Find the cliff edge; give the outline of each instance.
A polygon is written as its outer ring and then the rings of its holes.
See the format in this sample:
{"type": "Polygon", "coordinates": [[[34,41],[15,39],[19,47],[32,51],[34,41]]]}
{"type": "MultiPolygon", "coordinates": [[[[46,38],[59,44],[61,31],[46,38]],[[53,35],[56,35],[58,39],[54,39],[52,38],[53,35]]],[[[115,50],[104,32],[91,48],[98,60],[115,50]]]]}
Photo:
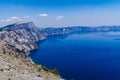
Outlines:
{"type": "Polygon", "coordinates": [[[42,29],[36,27],[33,23],[34,22],[30,22],[26,23],[17,23],[13,24],[0,28],[0,80],[62,80],[62,79],[59,75],[57,71],[58,70],[49,70],[41,65],[38,65],[31,61],[28,57],[30,51],[35,49],[39,47],[38,46],[36,42],[42,40],[46,38],[46,34],[42,33],[44,34],[40,33],[43,31],[39,31],[42,29]]]}

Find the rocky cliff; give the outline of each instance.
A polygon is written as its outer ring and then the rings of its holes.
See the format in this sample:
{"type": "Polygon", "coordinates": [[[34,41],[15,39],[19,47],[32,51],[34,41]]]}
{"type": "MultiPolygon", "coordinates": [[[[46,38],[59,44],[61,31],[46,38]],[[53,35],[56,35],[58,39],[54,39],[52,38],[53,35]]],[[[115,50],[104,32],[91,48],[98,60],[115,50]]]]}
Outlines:
{"type": "Polygon", "coordinates": [[[37,48],[37,46],[36,41],[44,39],[46,37],[43,37],[35,26],[32,22],[28,22],[30,23],[18,23],[10,25],[7,26],[0,29],[1,30],[0,35],[0,53],[8,54],[12,56],[26,58],[30,50],[32,50],[36,48],[37,48]]]}
{"type": "Polygon", "coordinates": [[[90,27],[76,26],[72,27],[58,28],[39,28],[35,26],[33,22],[20,22],[22,23],[17,23],[13,24],[0,28],[0,53],[7,54],[11,55],[12,56],[23,58],[27,58],[28,55],[31,50],[38,48],[37,44],[35,43],[38,41],[45,39],[49,36],[55,35],[66,34],[67,34],[75,32],[103,32],[116,31],[120,31],[120,26],[106,26],[94,27],[90,27]]]}
{"type": "Polygon", "coordinates": [[[30,22],[26,23],[17,23],[0,28],[0,76],[0,80],[62,80],[57,71],[55,70],[49,70],[46,68],[40,65],[38,65],[34,63],[30,60],[29,61],[28,55],[31,49],[32,50],[38,48],[36,41],[42,40],[46,38],[47,34],[43,33],[40,32],[42,32],[41,29],[36,27],[33,23],[34,22],[30,22]]]}

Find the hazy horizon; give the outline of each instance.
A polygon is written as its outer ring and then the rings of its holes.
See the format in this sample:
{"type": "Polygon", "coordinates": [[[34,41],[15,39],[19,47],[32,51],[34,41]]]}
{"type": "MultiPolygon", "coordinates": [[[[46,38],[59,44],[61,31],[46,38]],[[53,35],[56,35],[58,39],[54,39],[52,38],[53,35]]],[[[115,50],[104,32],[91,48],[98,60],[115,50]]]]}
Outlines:
{"type": "Polygon", "coordinates": [[[120,5],[120,0],[69,0],[71,1],[65,0],[35,0],[3,0],[1,1],[0,2],[0,9],[1,13],[0,18],[0,27],[2,27],[9,24],[15,23],[21,21],[32,21],[36,24],[35,25],[42,27],[58,27],[75,26],[105,26],[103,25],[109,26],[116,25],[120,25],[120,9],[119,11],[120,5]]]}

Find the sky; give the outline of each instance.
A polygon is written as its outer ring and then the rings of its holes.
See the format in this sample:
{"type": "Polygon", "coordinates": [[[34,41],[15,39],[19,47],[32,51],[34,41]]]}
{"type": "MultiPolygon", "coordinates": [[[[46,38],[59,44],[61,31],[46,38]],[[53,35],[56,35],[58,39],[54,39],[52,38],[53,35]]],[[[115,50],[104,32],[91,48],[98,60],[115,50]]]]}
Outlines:
{"type": "Polygon", "coordinates": [[[120,25],[120,0],[0,0],[0,25],[1,27],[6,25],[22,21],[33,21],[37,27],[58,27],[75,26],[100,26],[107,25],[105,26],[114,25],[120,25]]]}

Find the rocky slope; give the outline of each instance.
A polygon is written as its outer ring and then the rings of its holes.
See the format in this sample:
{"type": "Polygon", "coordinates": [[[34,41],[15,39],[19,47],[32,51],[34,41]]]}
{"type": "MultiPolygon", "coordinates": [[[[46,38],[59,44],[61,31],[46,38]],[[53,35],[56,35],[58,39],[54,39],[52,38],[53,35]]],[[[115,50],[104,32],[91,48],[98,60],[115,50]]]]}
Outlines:
{"type": "Polygon", "coordinates": [[[49,70],[44,67],[43,67],[40,65],[38,65],[29,60],[23,60],[13,57],[8,56],[10,55],[0,54],[0,80],[64,80],[62,79],[61,78],[57,73],[56,74],[54,70],[49,71],[49,70]]]}
{"type": "Polygon", "coordinates": [[[36,41],[44,39],[46,37],[41,36],[41,35],[38,31],[34,24],[31,22],[27,23],[18,23],[6,26],[6,27],[1,28],[0,37],[0,46],[1,44],[0,49],[0,53],[8,54],[12,56],[26,58],[30,50],[32,50],[36,48],[37,48],[37,46],[36,41]]]}
{"type": "Polygon", "coordinates": [[[0,80],[62,80],[57,71],[55,70],[48,70],[47,68],[43,67],[40,64],[39,66],[31,61],[29,60],[28,55],[30,51],[31,50],[36,49],[38,47],[36,43],[36,41],[42,40],[46,38],[45,33],[43,36],[39,30],[41,29],[36,28],[35,25],[31,22],[27,23],[18,23],[6,26],[7,27],[0,28],[0,80]]]}

